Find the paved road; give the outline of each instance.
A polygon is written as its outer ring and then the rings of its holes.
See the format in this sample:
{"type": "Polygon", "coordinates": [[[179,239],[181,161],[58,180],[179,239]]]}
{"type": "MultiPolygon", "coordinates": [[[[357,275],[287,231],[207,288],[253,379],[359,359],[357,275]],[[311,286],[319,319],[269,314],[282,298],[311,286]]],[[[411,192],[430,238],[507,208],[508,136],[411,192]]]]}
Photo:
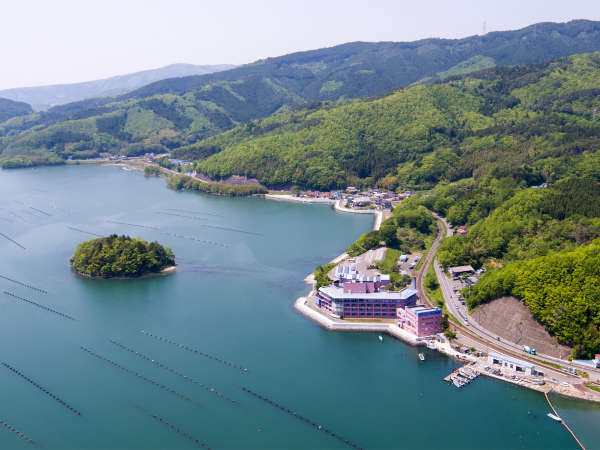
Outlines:
{"type": "MultiPolygon", "coordinates": [[[[427,304],[432,305],[425,293],[424,286],[424,278],[429,266],[433,262],[435,271],[445,303],[446,308],[460,323],[459,325],[453,324],[456,331],[461,334],[462,339],[468,338],[468,342],[477,343],[480,348],[483,344],[483,349],[497,351],[521,359],[531,359],[523,353],[521,345],[505,341],[499,340],[498,336],[482,327],[469,318],[467,306],[461,303],[452,288],[451,282],[445,274],[436,260],[432,261],[439,245],[444,235],[451,236],[452,232],[444,218],[432,213],[437,220],[438,228],[438,234],[417,276],[417,286],[420,298],[427,304]]],[[[540,366],[540,361],[565,366],[577,367],[588,372],[592,380],[600,381],[600,369],[595,369],[588,367],[575,366],[566,361],[548,355],[538,354],[533,362],[540,366]]],[[[557,370],[545,364],[546,371],[560,378],[580,379],[557,370]]]]}

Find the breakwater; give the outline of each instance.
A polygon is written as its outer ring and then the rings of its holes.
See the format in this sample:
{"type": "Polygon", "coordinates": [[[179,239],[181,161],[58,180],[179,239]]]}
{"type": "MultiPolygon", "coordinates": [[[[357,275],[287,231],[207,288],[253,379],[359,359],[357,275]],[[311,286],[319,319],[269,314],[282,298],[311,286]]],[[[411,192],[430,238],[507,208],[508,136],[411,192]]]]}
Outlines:
{"type": "Polygon", "coordinates": [[[156,421],[166,426],[178,434],[182,436],[196,445],[201,448],[210,449],[208,445],[189,434],[180,429],[159,416],[151,413],[142,407],[134,403],[133,406],[140,411],[146,415],[152,418],[156,421]]]}
{"type": "Polygon", "coordinates": [[[39,390],[75,414],[81,416],[81,412],[80,412],[64,401],[59,397],[54,394],[27,376],[17,369],[11,366],[5,362],[1,362],[2,365],[7,368],[14,373],[24,379],[39,390]]]}
{"type": "Polygon", "coordinates": [[[34,306],[41,309],[52,313],[67,319],[75,321],[76,319],[68,315],[33,301],[9,292],[3,291],[4,294],[14,298],[21,301],[25,302],[34,306]]]}
{"type": "Polygon", "coordinates": [[[0,275],[0,278],[4,279],[13,283],[18,284],[29,289],[39,292],[43,294],[49,294],[46,290],[38,288],[27,283],[26,283],[16,280],[10,278],[2,275],[0,275]]]}
{"type": "Polygon", "coordinates": [[[141,333],[145,335],[166,343],[173,345],[179,348],[202,356],[211,359],[229,367],[238,369],[243,372],[248,372],[248,369],[242,366],[203,352],[196,349],[183,344],[178,343],[170,339],[155,335],[144,330],[141,330],[141,333]]]}
{"type": "Polygon", "coordinates": [[[33,445],[36,445],[35,441],[26,435],[22,432],[1,419],[0,420],[0,425],[1,425],[21,438],[33,445]]]}
{"type": "Polygon", "coordinates": [[[140,379],[161,389],[184,400],[194,404],[197,406],[201,407],[201,404],[191,399],[185,395],[173,389],[147,377],[143,375],[138,372],[128,368],[85,347],[81,346],[81,350],[125,372],[135,376],[140,379]]]}
{"type": "Polygon", "coordinates": [[[6,239],[19,247],[24,250],[26,250],[26,249],[23,245],[6,235],[2,233],[0,233],[0,236],[4,237],[6,239]]]}
{"type": "Polygon", "coordinates": [[[281,405],[272,400],[253,391],[243,386],[242,390],[259,399],[271,406],[311,426],[317,430],[325,433],[332,437],[337,439],[348,446],[358,450],[362,450],[362,448],[332,431],[301,415],[292,410],[281,405]]]}
{"type": "Polygon", "coordinates": [[[202,383],[190,376],[184,374],[152,358],[118,342],[114,340],[110,339],[109,341],[113,344],[122,349],[126,351],[134,354],[140,358],[145,360],[167,371],[184,379],[189,382],[197,385],[209,392],[216,395],[220,398],[226,401],[236,404],[236,401],[223,394],[214,388],[206,385],[202,383]]]}

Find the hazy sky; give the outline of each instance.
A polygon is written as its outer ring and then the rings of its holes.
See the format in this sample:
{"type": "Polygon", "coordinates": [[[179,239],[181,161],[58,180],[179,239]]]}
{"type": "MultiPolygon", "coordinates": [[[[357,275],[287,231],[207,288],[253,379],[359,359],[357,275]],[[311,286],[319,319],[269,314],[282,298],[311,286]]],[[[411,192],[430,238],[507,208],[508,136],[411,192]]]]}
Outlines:
{"type": "Polygon", "coordinates": [[[0,12],[0,89],[15,87],[84,81],[133,72],[179,62],[198,64],[245,63],[261,58],[329,46],[351,41],[407,41],[430,37],[459,38],[482,33],[484,20],[488,31],[516,29],[541,21],[566,21],[579,18],[600,20],[600,0],[335,0],[3,0],[0,12]]]}

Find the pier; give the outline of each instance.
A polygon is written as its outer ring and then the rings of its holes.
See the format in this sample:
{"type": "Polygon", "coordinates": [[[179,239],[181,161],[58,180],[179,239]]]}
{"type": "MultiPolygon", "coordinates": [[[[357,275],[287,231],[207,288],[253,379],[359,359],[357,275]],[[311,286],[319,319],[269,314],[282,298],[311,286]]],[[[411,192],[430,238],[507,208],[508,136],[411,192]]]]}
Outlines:
{"type": "Polygon", "coordinates": [[[452,383],[455,387],[460,388],[467,384],[471,383],[474,379],[481,375],[479,372],[467,366],[464,366],[457,369],[454,369],[451,374],[450,374],[444,378],[444,381],[452,383]]]}
{"type": "Polygon", "coordinates": [[[97,353],[85,347],[81,346],[81,350],[125,372],[135,376],[140,379],[161,389],[184,400],[196,405],[196,406],[203,407],[200,403],[196,402],[185,395],[175,390],[145,376],[116,362],[97,353]]]}
{"type": "Polygon", "coordinates": [[[245,387],[242,387],[242,390],[266,403],[271,406],[313,427],[318,431],[322,431],[330,436],[335,438],[350,447],[358,450],[362,450],[362,448],[330,430],[291,410],[245,387]]]}
{"type": "Polygon", "coordinates": [[[184,345],[163,337],[155,335],[144,330],[141,330],[141,333],[145,335],[166,343],[173,345],[183,350],[200,355],[218,362],[229,367],[241,370],[242,372],[246,372],[249,370],[239,365],[217,357],[208,354],[200,351],[194,348],[184,345]]]}
{"type": "Polygon", "coordinates": [[[189,382],[197,385],[209,392],[216,395],[223,400],[228,401],[237,405],[237,401],[234,400],[223,394],[214,388],[201,383],[190,376],[185,375],[182,373],[150,357],[120,343],[116,341],[111,339],[110,342],[120,348],[124,350],[134,354],[140,358],[152,363],[153,364],[178,376],[189,382]]]}
{"type": "Polygon", "coordinates": [[[181,430],[161,417],[151,413],[140,406],[134,403],[133,407],[137,409],[146,415],[150,417],[169,428],[173,431],[182,436],[196,445],[201,448],[210,449],[205,443],[195,438],[189,434],[181,430]]]}
{"type": "Polygon", "coordinates": [[[75,414],[81,416],[81,412],[80,412],[67,403],[57,396],[25,375],[17,369],[11,366],[5,362],[1,362],[2,365],[7,368],[14,373],[24,379],[39,390],[40,390],[45,394],[75,414]]]}
{"type": "Polygon", "coordinates": [[[4,279],[13,283],[18,284],[22,286],[41,293],[44,294],[48,294],[48,292],[47,291],[36,287],[26,283],[18,281],[2,275],[0,275],[0,278],[4,279]]]}
{"type": "Polygon", "coordinates": [[[24,440],[33,445],[37,444],[30,438],[19,430],[15,428],[3,420],[0,419],[0,425],[1,425],[24,440]]]}
{"type": "Polygon", "coordinates": [[[27,299],[6,291],[3,291],[4,294],[12,297],[16,299],[30,304],[44,310],[60,316],[67,319],[75,321],[76,319],[68,315],[55,310],[35,302],[27,299]]]}

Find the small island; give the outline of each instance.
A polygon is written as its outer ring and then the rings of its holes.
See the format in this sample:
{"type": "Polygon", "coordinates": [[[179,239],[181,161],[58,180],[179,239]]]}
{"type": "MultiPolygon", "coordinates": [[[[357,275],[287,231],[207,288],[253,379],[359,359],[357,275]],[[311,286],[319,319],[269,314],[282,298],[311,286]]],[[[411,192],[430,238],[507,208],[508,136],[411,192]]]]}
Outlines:
{"type": "Polygon", "coordinates": [[[138,238],[113,234],[107,237],[96,238],[79,244],[70,260],[71,266],[76,273],[82,276],[92,278],[137,278],[150,275],[170,273],[175,269],[175,258],[171,248],[162,246],[157,242],[148,242],[138,238]]]}

